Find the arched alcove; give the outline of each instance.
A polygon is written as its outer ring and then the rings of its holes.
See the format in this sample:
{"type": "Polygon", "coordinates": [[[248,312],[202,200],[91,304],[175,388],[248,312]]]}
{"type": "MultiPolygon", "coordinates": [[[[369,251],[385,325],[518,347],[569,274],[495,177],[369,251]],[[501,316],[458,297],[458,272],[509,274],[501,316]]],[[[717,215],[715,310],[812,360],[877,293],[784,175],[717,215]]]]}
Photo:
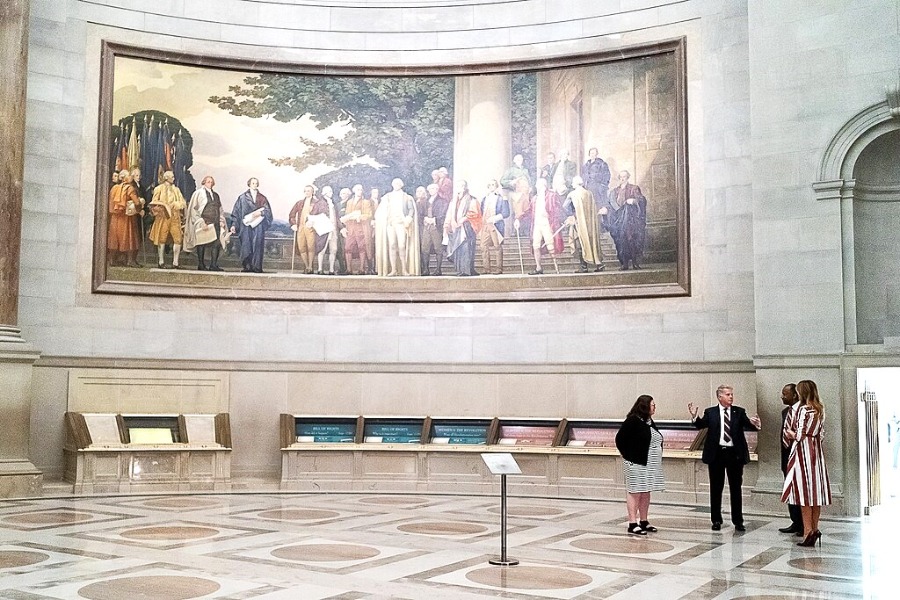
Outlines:
{"type": "Polygon", "coordinates": [[[853,168],[854,189],[853,202],[854,256],[857,338],[858,344],[882,344],[886,337],[900,337],[900,256],[897,251],[900,246],[900,192],[900,130],[893,130],[874,139],[862,150],[853,168]]]}
{"type": "Polygon", "coordinates": [[[895,226],[900,216],[900,99],[897,89],[887,89],[886,100],[865,109],[846,122],[827,146],[819,171],[819,180],[812,185],[819,201],[840,201],[841,217],[845,336],[847,346],[885,344],[885,338],[900,338],[900,258],[895,250],[900,246],[900,233],[895,226]]]}

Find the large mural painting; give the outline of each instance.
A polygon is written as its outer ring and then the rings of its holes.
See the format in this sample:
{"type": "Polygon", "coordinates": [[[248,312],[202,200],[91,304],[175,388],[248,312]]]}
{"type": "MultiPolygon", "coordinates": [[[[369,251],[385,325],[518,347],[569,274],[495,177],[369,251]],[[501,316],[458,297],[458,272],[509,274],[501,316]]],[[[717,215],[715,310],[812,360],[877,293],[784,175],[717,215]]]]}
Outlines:
{"type": "Polygon", "coordinates": [[[405,68],[252,64],[201,56],[189,57],[109,44],[104,46],[96,209],[94,290],[100,292],[229,297],[288,300],[458,301],[627,297],[689,294],[688,215],[683,40],[608,55],[598,54],[496,66],[405,68]]]}

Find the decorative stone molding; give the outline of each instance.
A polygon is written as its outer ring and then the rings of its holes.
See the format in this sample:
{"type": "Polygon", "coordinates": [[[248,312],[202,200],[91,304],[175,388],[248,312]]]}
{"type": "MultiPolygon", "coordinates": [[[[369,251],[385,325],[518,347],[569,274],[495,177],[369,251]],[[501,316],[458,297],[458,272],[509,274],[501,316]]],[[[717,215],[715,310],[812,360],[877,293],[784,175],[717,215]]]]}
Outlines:
{"type": "Polygon", "coordinates": [[[838,180],[818,181],[813,183],[813,188],[815,195],[818,200],[837,200],[841,198],[841,191],[844,183],[843,180],[837,179],[838,180]]]}
{"type": "MultiPolygon", "coordinates": [[[[844,180],[852,177],[853,167],[860,152],[873,140],[886,132],[900,128],[900,122],[892,122],[893,116],[886,100],[867,108],[857,114],[845,123],[829,143],[823,156],[816,183],[812,184],[815,190],[820,184],[844,180]]],[[[817,192],[817,198],[822,199],[817,192]]]]}
{"type": "Polygon", "coordinates": [[[19,328],[7,325],[0,325],[0,342],[17,343],[24,343],[24,340],[21,336],[21,331],[19,328]]]}
{"type": "Polygon", "coordinates": [[[896,184],[878,185],[864,185],[857,183],[853,191],[853,199],[866,202],[896,202],[900,201],[900,185],[896,184]]]}
{"type": "Polygon", "coordinates": [[[889,106],[889,111],[892,118],[900,118],[900,82],[885,87],[887,105],[889,106]]]}

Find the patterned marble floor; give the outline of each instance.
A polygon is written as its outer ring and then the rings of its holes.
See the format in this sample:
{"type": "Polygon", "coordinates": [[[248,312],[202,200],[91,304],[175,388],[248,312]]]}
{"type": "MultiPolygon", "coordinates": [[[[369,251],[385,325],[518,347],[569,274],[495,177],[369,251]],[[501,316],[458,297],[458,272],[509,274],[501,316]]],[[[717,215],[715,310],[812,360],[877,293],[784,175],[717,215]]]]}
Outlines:
{"type": "Polygon", "coordinates": [[[177,600],[204,599],[333,600],[382,599],[474,600],[487,598],[624,599],[843,599],[900,597],[892,556],[899,528],[873,520],[832,519],[822,522],[822,547],[798,548],[794,537],[776,532],[787,520],[748,515],[746,534],[727,527],[720,532],[710,531],[706,512],[678,506],[651,506],[653,520],[660,532],[644,538],[625,535],[624,503],[513,498],[509,500],[509,556],[522,562],[516,567],[492,567],[487,560],[499,554],[499,503],[496,498],[477,497],[338,494],[236,494],[7,500],[0,502],[0,599],[177,600]]]}

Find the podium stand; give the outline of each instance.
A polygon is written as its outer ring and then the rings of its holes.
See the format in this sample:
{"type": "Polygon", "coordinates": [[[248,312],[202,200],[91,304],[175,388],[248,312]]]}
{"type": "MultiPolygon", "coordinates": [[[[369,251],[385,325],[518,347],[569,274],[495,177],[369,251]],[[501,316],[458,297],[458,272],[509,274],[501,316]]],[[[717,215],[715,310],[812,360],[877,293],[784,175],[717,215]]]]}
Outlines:
{"type": "Polygon", "coordinates": [[[481,456],[491,473],[501,477],[501,526],[500,530],[501,542],[501,553],[499,558],[488,559],[489,564],[503,566],[513,566],[520,563],[517,559],[508,558],[507,553],[507,474],[521,474],[521,470],[511,454],[507,453],[482,453],[481,456]]]}

